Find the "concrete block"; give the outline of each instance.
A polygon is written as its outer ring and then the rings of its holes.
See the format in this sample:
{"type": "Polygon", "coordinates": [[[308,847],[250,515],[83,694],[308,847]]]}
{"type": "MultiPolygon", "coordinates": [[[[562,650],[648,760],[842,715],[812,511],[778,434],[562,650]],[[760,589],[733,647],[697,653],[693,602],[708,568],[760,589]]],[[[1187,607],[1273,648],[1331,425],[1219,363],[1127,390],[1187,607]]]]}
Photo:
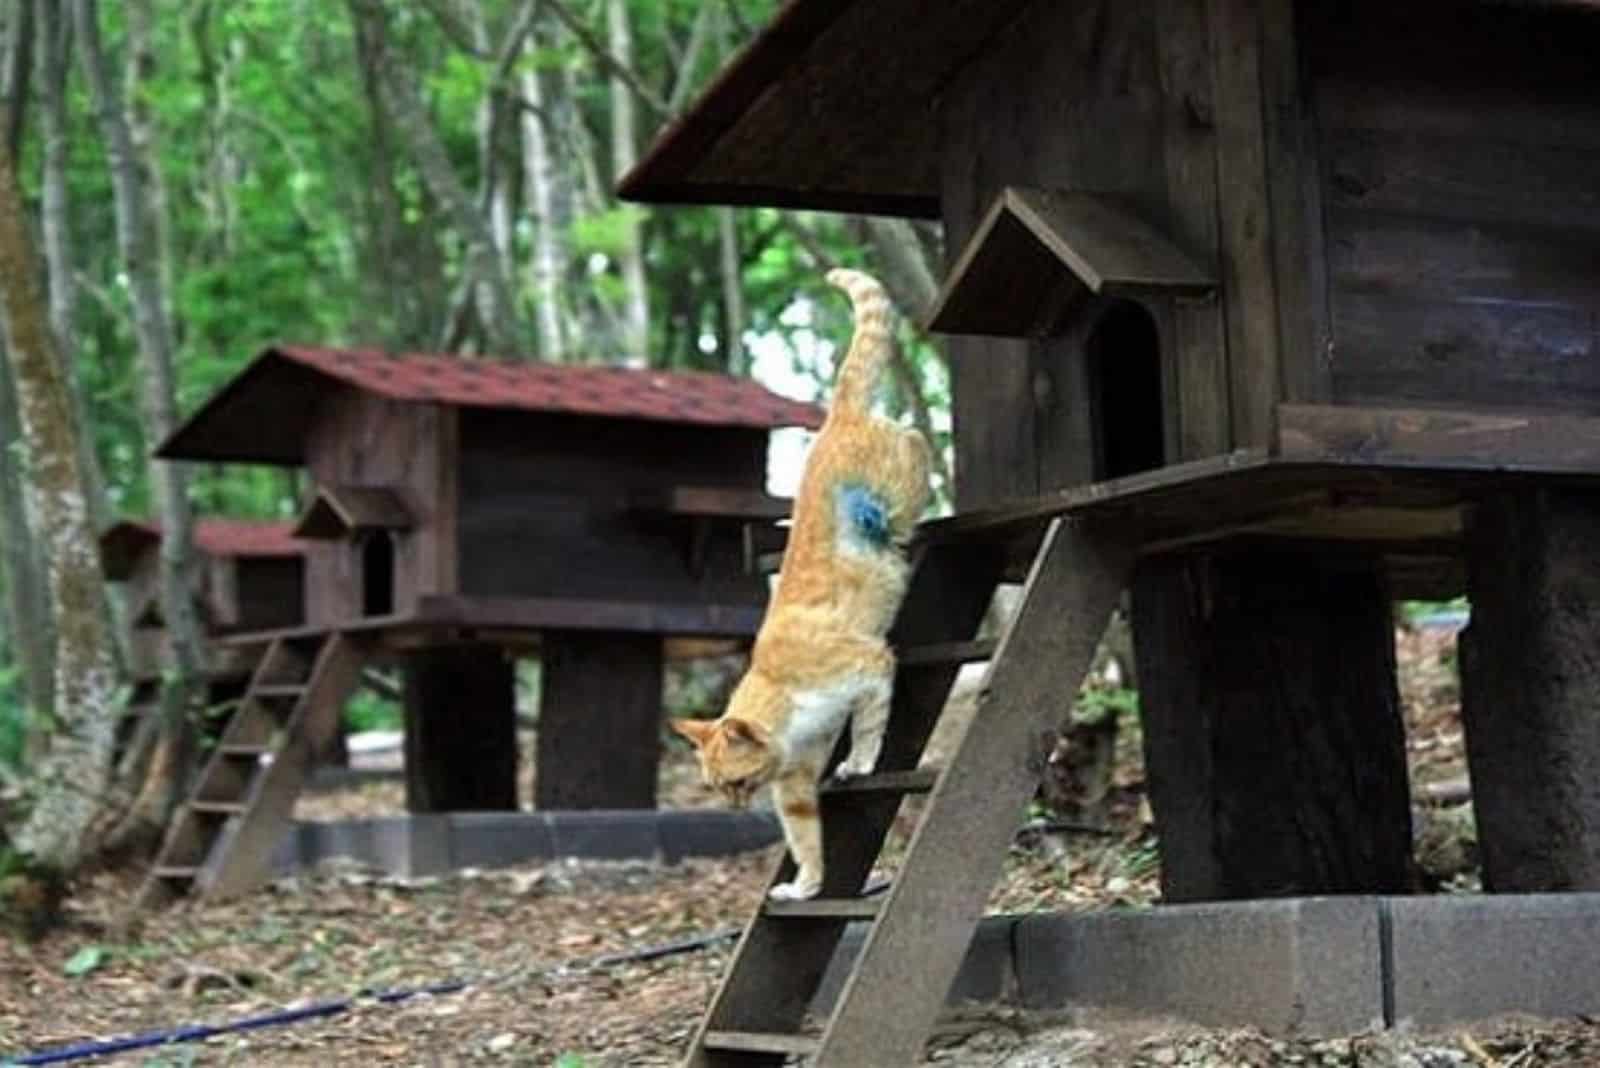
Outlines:
{"type": "MultiPolygon", "coordinates": [[[[1012,937],[1017,921],[1014,917],[996,916],[982,920],[973,938],[947,999],[949,1003],[1015,1001],[1016,980],[1012,953],[1012,937]]],[[[823,1016],[831,1009],[865,940],[869,924],[857,921],[847,927],[837,949],[824,974],[812,1002],[812,1011],[823,1016]]]]}
{"type": "Polygon", "coordinates": [[[1382,1025],[1383,1009],[1377,899],[1352,897],[1293,899],[1172,906],[1150,910],[1025,917],[1019,921],[1015,937],[1017,974],[1022,1002],[1030,1008],[1099,1007],[1183,1017],[1204,1025],[1253,1026],[1281,1036],[1347,1033],[1382,1025]]]}
{"type": "Polygon", "coordinates": [[[1515,1012],[1555,1018],[1600,1012],[1600,900],[1600,893],[1566,893],[1465,896],[1450,895],[1386,899],[1391,918],[1394,1021],[1434,1027],[1515,1012]]]}
{"type": "Polygon", "coordinates": [[[537,812],[472,812],[448,814],[451,831],[451,864],[454,869],[473,868],[490,869],[532,861],[546,860],[553,856],[554,842],[546,814],[537,812]]]}
{"type": "Polygon", "coordinates": [[[661,849],[657,813],[653,810],[595,810],[591,811],[554,811],[546,813],[553,838],[553,856],[587,859],[648,859],[657,856],[661,849]]]}
{"type": "Polygon", "coordinates": [[[664,858],[670,864],[685,857],[724,856],[763,848],[782,839],[782,832],[775,815],[767,811],[705,809],[701,810],[663,810],[658,813],[660,844],[664,858]]]}

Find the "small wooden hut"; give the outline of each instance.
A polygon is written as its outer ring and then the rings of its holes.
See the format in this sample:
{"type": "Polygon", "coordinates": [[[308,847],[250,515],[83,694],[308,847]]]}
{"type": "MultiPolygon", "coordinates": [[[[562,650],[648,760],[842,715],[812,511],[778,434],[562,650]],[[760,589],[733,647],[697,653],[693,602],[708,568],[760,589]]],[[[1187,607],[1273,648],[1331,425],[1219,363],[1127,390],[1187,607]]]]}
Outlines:
{"type": "Polygon", "coordinates": [[[1600,807],[1569,777],[1539,774],[1539,763],[1600,758],[1600,735],[1578,724],[1600,693],[1588,654],[1600,624],[1587,607],[1600,584],[1586,549],[1599,519],[1590,490],[1600,459],[1595,263],[1600,263],[1600,96],[1593,91],[1600,9],[1582,2],[1146,0],[1083,3],[794,0],[622,184],[633,199],[774,205],[943,219],[950,269],[929,323],[951,337],[958,486],[963,511],[1059,494],[1060,511],[1124,523],[1143,557],[1132,590],[1152,795],[1163,844],[1169,899],[1401,888],[1410,884],[1406,775],[1390,633],[1391,598],[1471,593],[1474,615],[1463,649],[1465,704],[1487,884],[1497,890],[1600,887],[1600,807]]]}
{"type": "MultiPolygon", "coordinates": [[[[305,541],[305,625],[280,640],[299,647],[295,685],[318,693],[316,664],[328,658],[330,676],[350,677],[349,664],[381,657],[404,668],[408,806],[414,811],[516,809],[515,657],[536,655],[542,664],[535,803],[542,808],[630,808],[654,806],[659,749],[664,638],[750,638],[766,604],[766,580],[753,566],[789,505],[765,492],[769,432],[778,427],[820,425],[820,409],[777,396],[754,382],[716,375],[278,346],[265,350],[178,429],[157,451],[167,459],[306,467],[311,495],[293,533],[305,541]],[[328,636],[345,651],[334,658],[328,636]]],[[[330,683],[321,702],[344,699],[330,683]]],[[[239,886],[231,875],[209,885],[239,886]]]]}

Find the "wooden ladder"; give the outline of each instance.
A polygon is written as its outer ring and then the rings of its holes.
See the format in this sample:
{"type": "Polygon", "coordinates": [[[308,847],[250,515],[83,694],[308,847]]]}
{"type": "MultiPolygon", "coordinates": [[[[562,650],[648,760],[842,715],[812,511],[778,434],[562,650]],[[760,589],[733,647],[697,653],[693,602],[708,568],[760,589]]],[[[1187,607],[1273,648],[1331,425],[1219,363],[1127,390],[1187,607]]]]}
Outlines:
{"type": "Polygon", "coordinates": [[[357,685],[368,655],[352,638],[335,632],[272,637],[234,712],[171,827],[139,895],[139,906],[156,906],[184,894],[220,899],[247,891],[266,881],[273,853],[290,824],[294,803],[318,755],[332,740],[344,704],[357,685]]]}
{"type": "MultiPolygon", "coordinates": [[[[817,900],[762,903],[750,921],[685,1060],[687,1066],[762,1066],[799,1058],[827,1068],[875,1068],[916,1063],[949,991],[1041,771],[1038,730],[1055,724],[1076,694],[1128,576],[1131,554],[1064,519],[1053,519],[1038,544],[1015,617],[996,646],[973,640],[1005,565],[1002,544],[1015,528],[949,523],[941,535],[936,524],[916,547],[910,588],[891,637],[900,657],[892,713],[877,772],[822,789],[826,883],[817,900]],[[975,716],[943,770],[918,769],[918,760],[963,663],[990,658],[975,716]],[[803,1030],[805,1015],[848,921],[870,921],[870,931],[820,1035],[803,1030]],[[866,898],[861,893],[905,794],[930,791],[902,864],[886,895],[866,898]]],[[[785,857],[772,883],[792,878],[792,861],[785,857]]]]}

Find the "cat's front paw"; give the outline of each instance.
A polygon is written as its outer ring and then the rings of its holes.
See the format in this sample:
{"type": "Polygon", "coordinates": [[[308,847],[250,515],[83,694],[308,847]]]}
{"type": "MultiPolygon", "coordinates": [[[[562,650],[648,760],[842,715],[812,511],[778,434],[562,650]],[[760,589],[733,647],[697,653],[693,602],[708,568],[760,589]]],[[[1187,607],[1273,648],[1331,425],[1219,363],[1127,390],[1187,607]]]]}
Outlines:
{"type": "Polygon", "coordinates": [[[769,899],[781,901],[808,900],[817,896],[821,888],[820,880],[803,882],[799,879],[774,886],[769,892],[769,899]]]}
{"type": "Polygon", "coordinates": [[[876,757],[869,760],[859,760],[851,755],[834,768],[834,778],[840,781],[870,775],[876,762],[876,757]]]}

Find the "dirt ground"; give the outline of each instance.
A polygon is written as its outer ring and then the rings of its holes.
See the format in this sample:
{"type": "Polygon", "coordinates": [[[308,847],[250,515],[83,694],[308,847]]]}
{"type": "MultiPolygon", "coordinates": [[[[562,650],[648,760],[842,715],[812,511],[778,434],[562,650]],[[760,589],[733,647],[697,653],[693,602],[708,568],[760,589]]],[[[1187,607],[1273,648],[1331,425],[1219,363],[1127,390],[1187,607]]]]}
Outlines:
{"type": "MultiPolygon", "coordinates": [[[[121,928],[134,880],[128,875],[101,875],[78,888],[70,903],[70,924],[38,945],[0,944],[0,1060],[61,1045],[195,1023],[219,1023],[354,997],[354,1008],[340,1014],[159,1049],[133,1051],[95,1062],[142,1065],[553,1065],[565,1068],[675,1064],[728,956],[729,940],[648,961],[603,961],[602,956],[737,928],[760,893],[774,850],[720,862],[546,865],[401,883],[346,869],[285,881],[244,900],[226,905],[178,906],[121,928]],[[423,987],[453,980],[469,980],[466,990],[383,1004],[370,992],[423,987]]],[[[986,1009],[950,1014],[929,1046],[928,1063],[958,1066],[1354,1066],[1380,1068],[1600,1065],[1600,1025],[1587,1021],[1508,1021],[1449,1035],[1366,1035],[1287,1042],[1252,1033],[1205,1030],[1174,1021],[1045,1016],[986,1009]]],[[[989,905],[995,912],[1149,905],[1158,895],[1158,860],[1143,814],[1137,735],[1126,731],[1118,746],[1111,816],[1105,831],[1023,836],[989,905]]],[[[1398,639],[1414,778],[1418,784],[1451,783],[1463,773],[1449,634],[1402,630],[1398,639]]],[[[1419,807],[1419,844],[1443,886],[1457,891],[1473,889],[1470,805],[1419,807]]],[[[398,785],[383,783],[303,801],[300,815],[324,818],[400,810],[398,785]]],[[[667,803],[704,804],[686,756],[675,749],[662,774],[667,803]]]]}

